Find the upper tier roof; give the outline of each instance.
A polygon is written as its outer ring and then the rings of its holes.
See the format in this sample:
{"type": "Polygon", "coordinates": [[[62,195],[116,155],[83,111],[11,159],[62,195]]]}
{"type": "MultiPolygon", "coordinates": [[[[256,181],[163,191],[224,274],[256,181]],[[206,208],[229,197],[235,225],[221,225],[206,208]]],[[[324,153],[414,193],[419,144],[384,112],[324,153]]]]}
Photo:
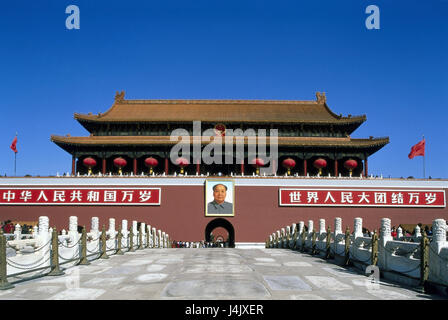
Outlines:
{"type": "MultiPolygon", "coordinates": [[[[188,143],[192,144],[200,141],[203,144],[208,144],[212,142],[219,144],[226,144],[225,137],[214,138],[206,137],[196,137],[188,136],[173,140],[170,139],[170,136],[96,136],[82,137],[62,136],[52,135],[50,140],[61,146],[67,145],[84,146],[124,146],[129,145],[138,146],[169,145],[171,146],[180,143],[188,143]]],[[[318,147],[364,148],[382,147],[390,142],[388,137],[363,139],[357,139],[349,137],[338,138],[334,137],[277,137],[277,141],[278,145],[283,146],[318,147]]],[[[229,143],[245,142],[244,144],[253,143],[247,136],[243,138],[239,136],[229,140],[229,143]]],[[[256,140],[256,144],[270,143],[270,137],[266,136],[266,141],[256,140]]]]}
{"type": "Polygon", "coordinates": [[[316,101],[254,100],[125,100],[123,91],[116,94],[114,104],[107,112],[96,115],[75,113],[75,119],[81,122],[85,121],[94,122],[187,122],[195,121],[212,122],[220,122],[227,123],[231,122],[298,123],[345,124],[365,122],[366,115],[343,117],[332,112],[327,105],[325,95],[318,92],[316,101]]]}

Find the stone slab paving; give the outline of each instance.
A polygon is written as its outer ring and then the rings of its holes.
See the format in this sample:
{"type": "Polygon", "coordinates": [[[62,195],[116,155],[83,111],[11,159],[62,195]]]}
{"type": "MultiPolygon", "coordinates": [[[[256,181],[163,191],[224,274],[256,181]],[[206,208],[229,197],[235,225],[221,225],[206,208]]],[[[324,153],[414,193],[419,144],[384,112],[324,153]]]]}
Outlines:
{"type": "Polygon", "coordinates": [[[41,299],[58,300],[99,299],[103,300],[114,299],[133,299],[168,300],[172,299],[191,300],[224,300],[228,299],[249,300],[379,300],[447,299],[443,296],[422,294],[412,289],[403,287],[389,282],[381,282],[378,288],[370,286],[365,276],[352,269],[343,268],[323,259],[294,251],[282,249],[243,249],[213,248],[195,249],[177,248],[175,249],[146,249],[119,256],[111,256],[106,260],[96,260],[87,266],[75,266],[65,269],[65,275],[54,277],[47,276],[15,284],[15,288],[0,292],[0,299],[41,299]]]}

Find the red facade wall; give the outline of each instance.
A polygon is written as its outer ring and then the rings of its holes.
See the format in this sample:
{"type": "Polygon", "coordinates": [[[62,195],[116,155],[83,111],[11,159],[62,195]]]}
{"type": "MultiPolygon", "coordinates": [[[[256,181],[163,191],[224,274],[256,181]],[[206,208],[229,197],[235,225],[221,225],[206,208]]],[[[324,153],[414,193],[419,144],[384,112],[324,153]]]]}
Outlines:
{"type": "MultiPolygon", "coordinates": [[[[271,233],[283,227],[303,220],[307,226],[309,220],[313,220],[317,230],[320,217],[326,220],[326,226],[334,230],[334,217],[341,217],[343,221],[343,231],[347,225],[353,231],[353,221],[355,217],[363,217],[363,226],[371,230],[379,229],[381,218],[386,217],[392,219],[392,225],[421,223],[426,224],[431,224],[433,220],[439,218],[448,219],[448,208],[416,208],[330,207],[279,207],[278,186],[235,186],[235,217],[224,217],[234,226],[236,242],[264,242],[271,233]]],[[[171,239],[182,241],[196,241],[203,240],[206,226],[211,221],[217,217],[205,217],[204,186],[161,186],[153,185],[162,189],[161,206],[0,206],[0,220],[8,220],[37,221],[39,216],[48,216],[50,220],[50,226],[55,226],[59,229],[68,229],[69,216],[78,216],[78,225],[85,225],[89,231],[91,217],[96,216],[100,218],[100,225],[105,224],[108,229],[108,218],[115,218],[117,229],[122,219],[142,221],[168,233],[171,239]]],[[[448,191],[445,190],[447,200],[448,191]]]]}

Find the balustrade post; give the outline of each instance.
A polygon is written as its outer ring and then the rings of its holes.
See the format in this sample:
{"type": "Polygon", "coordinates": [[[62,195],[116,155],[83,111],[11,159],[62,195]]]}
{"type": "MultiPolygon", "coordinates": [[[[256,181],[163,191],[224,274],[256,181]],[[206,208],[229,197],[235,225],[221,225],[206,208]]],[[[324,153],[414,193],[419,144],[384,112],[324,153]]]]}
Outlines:
{"type": "Polygon", "coordinates": [[[156,228],[153,227],[152,230],[152,248],[156,248],[156,228]]]}
{"type": "Polygon", "coordinates": [[[129,247],[128,252],[133,252],[135,251],[134,247],[134,243],[133,239],[134,241],[133,227],[131,227],[130,230],[128,237],[129,237],[129,247]]]}
{"type": "Polygon", "coordinates": [[[425,292],[425,286],[428,279],[429,273],[429,239],[428,239],[425,231],[423,231],[420,243],[421,252],[420,271],[420,284],[419,284],[421,292],[425,292]]]}
{"type": "Polygon", "coordinates": [[[289,244],[290,249],[295,249],[296,245],[297,235],[297,226],[294,222],[291,227],[291,237],[290,246],[289,244]],[[292,245],[291,243],[292,240],[292,245]]]}
{"type": "Polygon", "coordinates": [[[345,234],[345,255],[344,264],[346,267],[349,263],[350,257],[350,234],[349,227],[347,226],[345,234]]]}
{"type": "Polygon", "coordinates": [[[162,232],[161,230],[157,230],[158,242],[158,247],[159,249],[163,248],[163,245],[162,232]]]}
{"type": "Polygon", "coordinates": [[[316,233],[314,229],[312,231],[312,242],[311,251],[311,255],[315,255],[316,253],[316,233]]]}
{"type": "Polygon", "coordinates": [[[149,248],[150,246],[150,241],[149,243],[150,239],[150,234],[149,229],[150,231],[150,226],[146,226],[146,248],[149,248]]]}
{"type": "Polygon", "coordinates": [[[90,263],[87,258],[87,234],[85,226],[84,226],[82,230],[81,237],[81,248],[80,263],[79,261],[78,265],[89,265],[90,263]]]}
{"type": "Polygon", "coordinates": [[[47,275],[52,276],[57,276],[62,275],[65,273],[64,272],[60,270],[59,262],[58,245],[58,236],[57,232],[56,227],[54,227],[52,232],[51,249],[51,270],[49,274],[47,275]]]}
{"type": "Polygon", "coordinates": [[[7,243],[6,238],[3,233],[3,230],[0,229],[0,290],[5,290],[10,289],[15,287],[7,281],[7,264],[6,249],[7,243]]]}
{"type": "Polygon", "coordinates": [[[142,223],[140,225],[139,232],[138,237],[139,235],[139,243],[138,245],[137,250],[142,250],[143,248],[143,238],[142,223]]]}
{"type": "Polygon", "coordinates": [[[301,252],[305,252],[305,248],[306,236],[306,232],[304,227],[303,230],[301,237],[302,239],[301,248],[301,252]]]}
{"type": "Polygon", "coordinates": [[[98,258],[103,259],[107,259],[109,258],[107,254],[106,237],[106,231],[104,223],[102,227],[101,240],[101,244],[102,250],[101,248],[102,253],[100,257],[98,258]]]}
{"type": "Polygon", "coordinates": [[[122,250],[122,241],[123,235],[121,230],[122,228],[120,224],[118,231],[117,238],[117,249],[116,254],[118,255],[122,255],[125,253],[122,250]]]}
{"type": "Polygon", "coordinates": [[[299,221],[298,225],[297,226],[297,234],[296,245],[295,245],[297,250],[300,250],[299,243],[299,241],[301,238],[302,233],[304,229],[304,223],[303,221],[299,221]]]}
{"type": "Polygon", "coordinates": [[[331,255],[331,246],[330,248],[331,242],[331,230],[329,226],[328,225],[326,236],[326,252],[325,259],[330,259],[331,255]]]}
{"type": "Polygon", "coordinates": [[[372,236],[372,242],[371,246],[372,250],[371,257],[371,265],[372,265],[376,266],[378,262],[378,236],[376,230],[374,230],[374,232],[372,236]]]}

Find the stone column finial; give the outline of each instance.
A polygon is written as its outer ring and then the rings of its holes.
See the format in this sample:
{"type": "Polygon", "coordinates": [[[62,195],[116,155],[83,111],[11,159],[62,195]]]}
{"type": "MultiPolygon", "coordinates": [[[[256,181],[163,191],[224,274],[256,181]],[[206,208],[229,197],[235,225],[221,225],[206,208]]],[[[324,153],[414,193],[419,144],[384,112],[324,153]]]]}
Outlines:
{"type": "Polygon", "coordinates": [[[381,229],[380,240],[383,240],[388,241],[392,240],[391,231],[391,219],[387,218],[382,218],[381,221],[381,229]]]}
{"type": "Polygon", "coordinates": [[[325,226],[325,219],[319,219],[319,235],[323,235],[321,234],[326,233],[325,226]]]}
{"type": "Polygon", "coordinates": [[[314,229],[313,220],[309,220],[308,223],[308,233],[310,234],[314,229]]]}
{"type": "Polygon", "coordinates": [[[299,225],[298,229],[299,227],[298,233],[299,231],[299,235],[301,235],[304,229],[304,221],[299,221],[299,225]]]}
{"type": "Polygon", "coordinates": [[[91,232],[99,232],[99,218],[97,217],[92,217],[91,220],[91,232]]]}
{"type": "Polygon", "coordinates": [[[73,232],[77,232],[78,230],[78,217],[76,216],[70,216],[69,219],[69,231],[73,232]]]}
{"type": "Polygon", "coordinates": [[[403,231],[401,227],[399,226],[397,229],[397,240],[401,240],[403,237],[403,231]]]}
{"type": "Polygon", "coordinates": [[[415,232],[414,237],[416,238],[420,238],[422,236],[421,233],[421,229],[418,224],[415,228],[415,232]]]}
{"type": "Polygon", "coordinates": [[[436,248],[436,252],[439,253],[441,249],[447,246],[446,235],[447,237],[446,231],[447,233],[447,225],[445,220],[443,219],[437,219],[435,220],[434,220],[432,225],[433,239],[431,245],[436,248]]]}
{"type": "Polygon", "coordinates": [[[335,236],[339,234],[340,234],[344,233],[342,231],[342,219],[340,217],[336,217],[334,222],[335,224],[335,229],[334,234],[335,236]]]}
{"type": "Polygon", "coordinates": [[[47,234],[49,231],[49,218],[46,216],[40,216],[39,219],[39,235],[47,234]]]}
{"type": "Polygon", "coordinates": [[[115,219],[113,218],[109,218],[109,232],[113,232],[114,234],[115,230],[115,219]]]}
{"type": "Polygon", "coordinates": [[[123,219],[121,225],[121,233],[123,237],[123,239],[127,241],[126,239],[128,235],[128,221],[125,219],[123,219]]]}
{"type": "Polygon", "coordinates": [[[154,226],[152,229],[151,240],[152,238],[152,246],[154,249],[157,245],[157,240],[156,229],[154,226]]]}
{"type": "Polygon", "coordinates": [[[21,224],[16,224],[15,226],[14,235],[14,239],[17,240],[21,240],[21,237],[22,229],[20,225],[21,224]]]}
{"type": "Polygon", "coordinates": [[[362,218],[358,217],[354,219],[354,236],[355,238],[363,236],[362,229],[362,218]]]}
{"type": "Polygon", "coordinates": [[[277,239],[276,243],[276,247],[279,248],[281,247],[281,234],[280,230],[277,230],[276,233],[276,239],[277,239]]]}
{"type": "Polygon", "coordinates": [[[162,248],[162,232],[161,230],[157,230],[158,242],[158,247],[161,248],[162,248]]]}

